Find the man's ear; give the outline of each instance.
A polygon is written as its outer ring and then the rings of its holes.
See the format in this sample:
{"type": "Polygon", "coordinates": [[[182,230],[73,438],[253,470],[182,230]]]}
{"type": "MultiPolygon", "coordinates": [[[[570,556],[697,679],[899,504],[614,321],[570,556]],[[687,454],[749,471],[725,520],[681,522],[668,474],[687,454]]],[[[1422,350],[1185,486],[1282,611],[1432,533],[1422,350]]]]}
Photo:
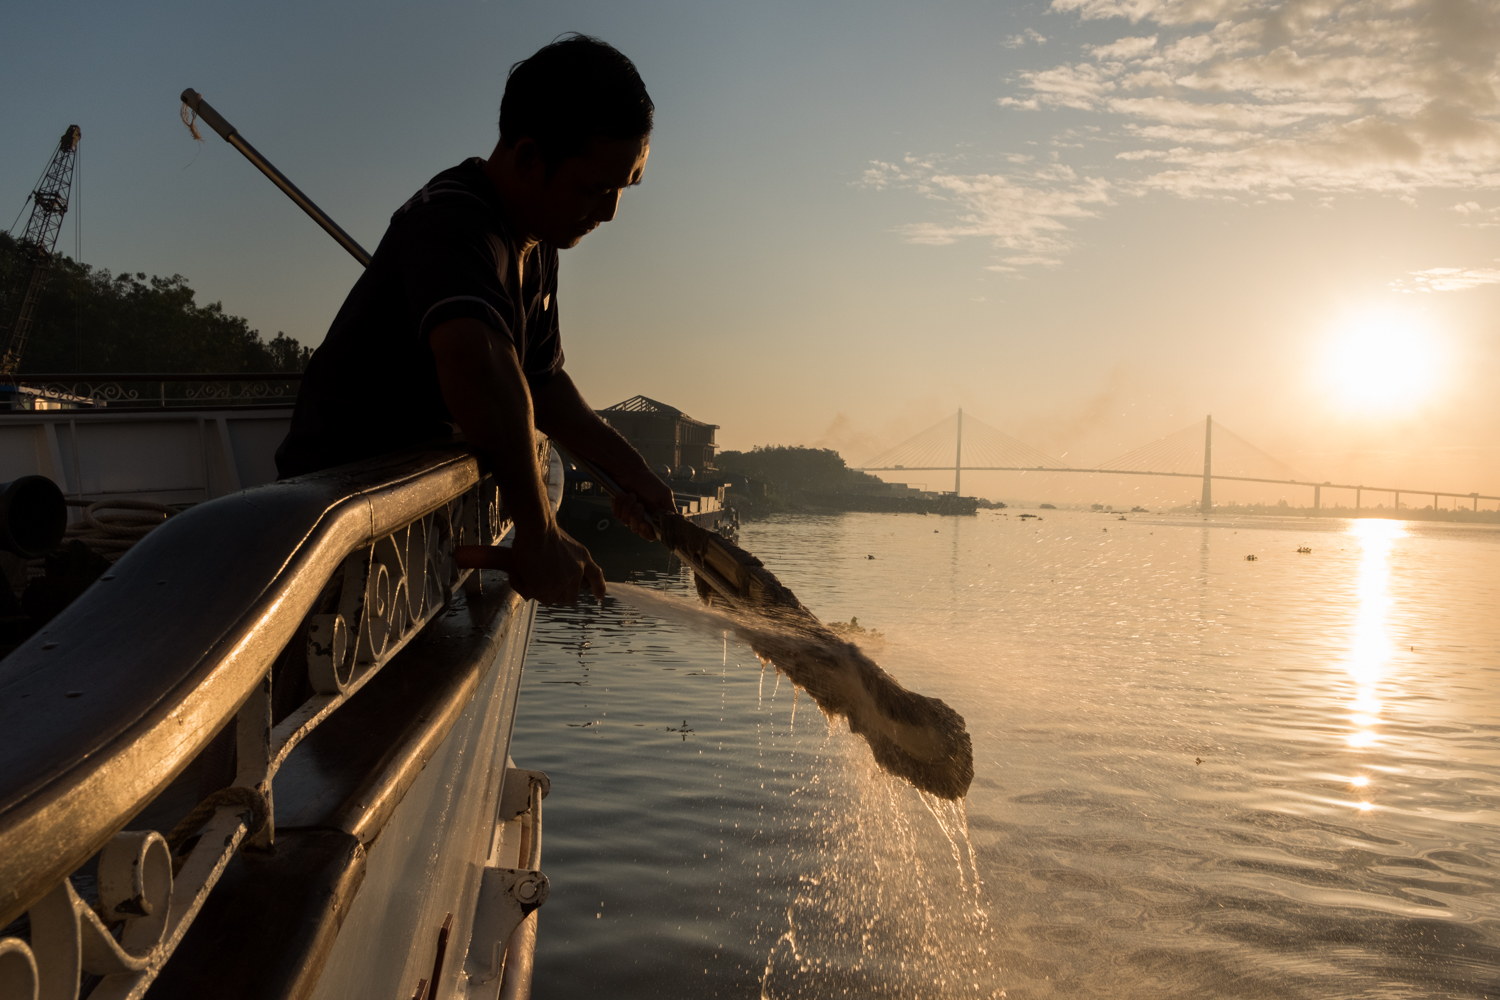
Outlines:
{"type": "Polygon", "coordinates": [[[541,175],[545,170],[545,166],[538,143],[532,137],[521,137],[511,149],[511,153],[515,167],[518,173],[526,177],[530,177],[535,173],[537,181],[543,179],[541,175]]]}

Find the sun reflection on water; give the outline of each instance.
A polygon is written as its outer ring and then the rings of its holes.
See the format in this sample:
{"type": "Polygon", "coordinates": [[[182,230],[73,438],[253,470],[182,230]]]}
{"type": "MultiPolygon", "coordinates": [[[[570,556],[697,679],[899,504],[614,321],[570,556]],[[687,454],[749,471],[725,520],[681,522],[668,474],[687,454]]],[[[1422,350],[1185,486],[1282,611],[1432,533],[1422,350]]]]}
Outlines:
{"type": "MultiPolygon", "coordinates": [[[[1360,543],[1361,551],[1357,584],[1357,602],[1346,670],[1354,682],[1349,718],[1353,728],[1346,736],[1347,745],[1356,750],[1370,748],[1378,742],[1381,707],[1379,689],[1394,648],[1389,633],[1389,621],[1393,602],[1390,593],[1390,554],[1396,540],[1407,534],[1399,523],[1380,519],[1363,519],[1352,523],[1348,532],[1360,543]]],[[[1360,775],[1350,783],[1362,789],[1368,785],[1368,778],[1360,775]]],[[[1359,801],[1354,806],[1364,812],[1374,807],[1368,801],[1359,801]]]]}

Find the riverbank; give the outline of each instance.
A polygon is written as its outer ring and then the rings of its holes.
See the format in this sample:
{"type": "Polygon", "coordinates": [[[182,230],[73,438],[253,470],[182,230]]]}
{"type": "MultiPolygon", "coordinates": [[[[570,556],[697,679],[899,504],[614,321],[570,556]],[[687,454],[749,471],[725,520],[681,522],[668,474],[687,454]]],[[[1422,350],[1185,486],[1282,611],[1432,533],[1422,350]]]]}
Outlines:
{"type": "Polygon", "coordinates": [[[878,494],[831,492],[794,489],[783,493],[767,491],[764,495],[757,497],[742,491],[731,489],[726,492],[725,504],[735,509],[742,519],[763,518],[778,514],[805,512],[903,513],[948,516],[973,516],[981,507],[999,509],[1005,506],[974,497],[958,497],[948,494],[891,496],[878,494]]]}
{"type": "MultiPolygon", "coordinates": [[[[1394,520],[1474,524],[1500,524],[1500,511],[1482,510],[1415,508],[1388,508],[1381,506],[1370,508],[1301,508],[1272,505],[1215,505],[1212,512],[1216,515],[1259,515],[1263,516],[1353,519],[1378,518],[1394,520]]],[[[1195,506],[1174,509],[1172,513],[1197,513],[1195,506]]]]}

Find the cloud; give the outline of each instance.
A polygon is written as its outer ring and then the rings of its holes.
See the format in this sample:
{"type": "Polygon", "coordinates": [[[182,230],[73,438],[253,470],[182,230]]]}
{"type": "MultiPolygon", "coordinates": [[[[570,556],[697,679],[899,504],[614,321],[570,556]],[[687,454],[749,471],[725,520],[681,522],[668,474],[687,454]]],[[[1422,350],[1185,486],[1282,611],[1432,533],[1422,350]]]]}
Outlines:
{"type": "Polygon", "coordinates": [[[1457,213],[1466,220],[1461,225],[1466,228],[1491,228],[1500,226],[1500,207],[1485,208],[1475,201],[1469,201],[1453,205],[1450,210],[1457,213]]]}
{"type": "Polygon", "coordinates": [[[1393,289],[1407,293],[1462,291],[1493,284],[1500,284],[1500,269],[1474,268],[1432,268],[1412,273],[1407,278],[1392,284],[1393,289]]]}
{"type": "Polygon", "coordinates": [[[1094,59],[1100,61],[1106,61],[1140,59],[1155,49],[1159,37],[1155,35],[1148,37],[1125,37],[1108,44],[1089,47],[1094,59]]]}
{"type": "MultiPolygon", "coordinates": [[[[1488,0],[1051,0],[1052,13],[1085,21],[1121,22],[1115,40],[1080,47],[1079,56],[1042,69],[1020,72],[996,103],[1007,109],[1056,113],[1071,126],[1083,115],[1116,150],[1105,163],[1073,162],[1080,176],[1066,184],[1039,185],[1025,174],[949,176],[942,183],[961,203],[990,204],[981,195],[957,196],[966,181],[994,192],[1022,188],[1026,205],[1062,197],[1089,215],[1113,198],[1165,192],[1183,198],[1261,199],[1294,193],[1321,198],[1374,193],[1412,202],[1422,192],[1451,191],[1463,196],[1500,188],[1500,3],[1488,0]]],[[[1036,226],[1037,212],[979,209],[973,234],[998,238],[996,227],[1013,218],[1036,226]]],[[[1500,214],[1464,199],[1455,208],[1468,226],[1500,224],[1500,214]]],[[[952,239],[966,233],[952,222],[935,226],[952,239]]],[[[1039,217],[1054,220],[1081,217],[1044,209],[1039,217]]]]}
{"type": "Polygon", "coordinates": [[[1079,177],[1069,166],[1042,164],[1022,173],[967,174],[947,166],[938,160],[909,157],[899,164],[876,162],[865,172],[864,183],[875,188],[902,187],[953,207],[948,221],[916,223],[900,228],[908,242],[942,246],[966,238],[986,238],[1002,253],[1001,262],[990,269],[1002,272],[1033,265],[1051,266],[1060,263],[1060,256],[1073,246],[1070,224],[1097,216],[1099,207],[1111,203],[1110,187],[1107,181],[1079,177]]]}
{"type": "Polygon", "coordinates": [[[1008,48],[1019,48],[1029,44],[1044,45],[1048,39],[1035,30],[1029,28],[1021,33],[1007,38],[1003,44],[1008,48]]]}

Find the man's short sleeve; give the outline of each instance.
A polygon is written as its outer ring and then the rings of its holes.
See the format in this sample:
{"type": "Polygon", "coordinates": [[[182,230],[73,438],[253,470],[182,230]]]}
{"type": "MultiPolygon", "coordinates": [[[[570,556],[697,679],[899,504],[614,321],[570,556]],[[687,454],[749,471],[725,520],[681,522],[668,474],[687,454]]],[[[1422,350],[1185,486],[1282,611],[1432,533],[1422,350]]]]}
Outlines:
{"type": "Polygon", "coordinates": [[[420,339],[425,341],[433,328],[455,318],[475,318],[503,333],[521,354],[524,346],[515,342],[513,301],[501,278],[509,265],[506,247],[496,235],[475,224],[473,208],[463,204],[432,204],[417,206],[401,221],[405,231],[401,233],[401,271],[409,317],[420,339]]]}

